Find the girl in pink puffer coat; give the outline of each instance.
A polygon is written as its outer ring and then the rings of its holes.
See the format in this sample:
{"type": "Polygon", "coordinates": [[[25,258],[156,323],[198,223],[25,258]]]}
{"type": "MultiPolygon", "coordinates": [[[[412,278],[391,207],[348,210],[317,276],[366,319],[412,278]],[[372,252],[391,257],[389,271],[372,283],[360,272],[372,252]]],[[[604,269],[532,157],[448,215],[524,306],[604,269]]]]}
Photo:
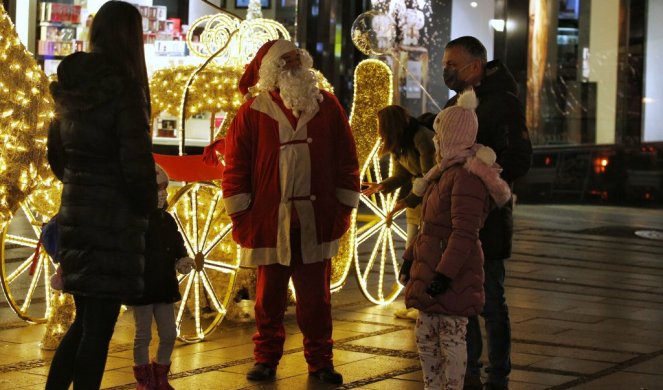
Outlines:
{"type": "Polygon", "coordinates": [[[468,90],[461,95],[456,106],[449,107],[437,115],[434,126],[436,133],[435,142],[438,162],[423,178],[415,181],[413,192],[424,195],[421,227],[418,236],[404,254],[405,263],[401,269],[400,278],[406,285],[406,307],[420,309],[420,314],[415,327],[417,345],[423,372],[425,389],[462,389],[467,360],[465,340],[467,317],[481,313],[484,302],[483,279],[483,255],[479,238],[479,232],[490,210],[505,204],[511,197],[510,187],[499,175],[501,168],[496,164],[494,150],[475,143],[478,125],[475,109],[478,103],[473,90],[468,90]]]}

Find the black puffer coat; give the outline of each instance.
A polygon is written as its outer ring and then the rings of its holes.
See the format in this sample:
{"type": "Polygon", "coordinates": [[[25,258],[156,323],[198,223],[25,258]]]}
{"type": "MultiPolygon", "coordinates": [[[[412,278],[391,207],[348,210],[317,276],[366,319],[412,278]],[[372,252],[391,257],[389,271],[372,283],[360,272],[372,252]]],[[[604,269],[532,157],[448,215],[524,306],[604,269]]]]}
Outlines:
{"type": "Polygon", "coordinates": [[[144,276],[145,286],[143,296],[135,299],[128,299],[124,303],[131,306],[159,303],[173,303],[181,300],[175,267],[177,260],[188,255],[183,240],[173,216],[164,210],[159,209],[154,211],[150,216],[148,229],[146,235],[145,268],[144,276]]]}
{"type": "Polygon", "coordinates": [[[64,291],[75,294],[120,299],[141,295],[143,290],[144,239],[149,213],[156,208],[157,196],[156,180],[149,133],[147,101],[143,89],[123,76],[107,57],[90,53],[76,53],[65,58],[58,68],[58,81],[51,84],[51,91],[56,102],[57,118],[49,129],[48,144],[48,159],[54,173],[64,184],[58,221],[59,230],[61,235],[59,257],[63,272],[64,291]]]}
{"type": "MultiPolygon", "coordinates": [[[[510,186],[514,180],[525,175],[529,169],[531,164],[532,148],[525,120],[523,109],[517,97],[517,85],[512,75],[497,59],[487,63],[484,76],[480,84],[474,88],[480,105],[476,109],[479,125],[477,137],[477,142],[493,149],[497,156],[497,162],[503,169],[501,176],[510,186]]],[[[494,209],[489,215],[480,234],[485,261],[496,259],[505,259],[511,256],[513,229],[512,201],[501,208],[494,209]]],[[[456,104],[457,94],[445,104],[445,108],[456,104]]]]}

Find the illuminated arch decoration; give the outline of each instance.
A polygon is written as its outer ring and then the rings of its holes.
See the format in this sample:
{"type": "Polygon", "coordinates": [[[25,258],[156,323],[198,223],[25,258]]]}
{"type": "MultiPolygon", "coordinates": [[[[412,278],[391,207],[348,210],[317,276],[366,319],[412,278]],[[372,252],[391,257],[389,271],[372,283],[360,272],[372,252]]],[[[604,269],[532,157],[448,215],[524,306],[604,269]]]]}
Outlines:
{"type": "Polygon", "coordinates": [[[242,20],[228,13],[220,13],[215,15],[209,15],[198,18],[191,25],[187,33],[187,44],[191,53],[199,57],[207,58],[223,47],[228,40],[232,32],[238,29],[242,20]],[[204,29],[200,35],[200,42],[194,42],[193,39],[194,32],[200,28],[204,29]]]}
{"type": "Polygon", "coordinates": [[[229,13],[222,13],[210,16],[204,16],[193,22],[187,35],[187,44],[193,54],[204,58],[208,58],[227,45],[226,49],[217,55],[214,62],[227,66],[242,66],[250,62],[257,51],[264,43],[270,40],[279,39],[291,40],[290,34],[282,24],[270,19],[259,18],[248,20],[241,20],[236,16],[229,13]],[[194,31],[203,27],[199,42],[193,42],[194,31]]]}

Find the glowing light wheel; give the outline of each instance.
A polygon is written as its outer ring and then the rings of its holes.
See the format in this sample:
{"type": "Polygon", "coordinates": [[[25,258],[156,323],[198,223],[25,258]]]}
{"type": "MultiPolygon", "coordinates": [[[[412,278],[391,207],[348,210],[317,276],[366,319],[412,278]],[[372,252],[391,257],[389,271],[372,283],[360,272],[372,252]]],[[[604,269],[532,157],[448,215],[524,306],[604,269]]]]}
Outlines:
{"type": "Polygon", "coordinates": [[[238,247],[231,238],[231,222],[225,211],[222,199],[222,192],[219,186],[211,182],[194,182],[186,185],[178,190],[169,200],[168,210],[174,217],[183,236],[187,250],[195,262],[195,266],[189,275],[178,275],[182,300],[176,304],[176,320],[179,339],[186,342],[194,342],[201,341],[216,328],[225,316],[239,267],[238,247]]]}
{"type": "Polygon", "coordinates": [[[37,251],[37,245],[42,226],[49,218],[38,213],[28,200],[21,203],[20,208],[11,220],[2,231],[0,238],[3,246],[0,253],[1,261],[1,283],[4,294],[11,308],[21,319],[31,323],[41,323],[46,322],[51,303],[51,296],[50,277],[55,271],[56,266],[41,246],[37,251]]]}
{"type": "MultiPolygon", "coordinates": [[[[395,300],[402,288],[397,279],[399,267],[399,258],[396,253],[402,253],[406,237],[406,224],[400,216],[405,210],[398,211],[391,221],[387,221],[387,215],[393,208],[398,199],[399,190],[389,194],[376,193],[370,197],[361,194],[360,199],[360,205],[356,220],[354,261],[356,274],[361,290],[366,298],[375,304],[386,304],[395,300]]],[[[390,163],[387,173],[383,171],[378,154],[379,142],[375,145],[363,167],[361,177],[362,182],[380,182],[388,176],[392,168],[390,163]]]]}

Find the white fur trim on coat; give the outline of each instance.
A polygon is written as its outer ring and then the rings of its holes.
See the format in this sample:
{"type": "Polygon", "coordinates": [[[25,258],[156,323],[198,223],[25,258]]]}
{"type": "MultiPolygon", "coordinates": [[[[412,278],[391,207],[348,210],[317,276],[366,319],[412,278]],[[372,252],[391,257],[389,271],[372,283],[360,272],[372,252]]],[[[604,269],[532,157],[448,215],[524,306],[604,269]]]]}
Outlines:
{"type": "MultiPolygon", "coordinates": [[[[251,248],[241,247],[240,252],[241,266],[256,267],[262,265],[278,264],[285,265],[290,265],[290,256],[283,256],[282,252],[273,247],[251,248]]],[[[317,244],[313,243],[313,250],[310,254],[312,260],[304,261],[305,264],[313,263],[332,258],[338,254],[339,244],[338,240],[317,244]]]]}
{"type": "Polygon", "coordinates": [[[278,60],[285,54],[298,49],[293,42],[285,40],[277,40],[269,49],[263,58],[262,57],[261,65],[274,61],[278,60]]]}
{"type": "Polygon", "coordinates": [[[423,178],[416,178],[413,183],[412,189],[412,193],[416,195],[417,196],[422,197],[424,194],[428,185],[429,184],[427,180],[423,178]]]}
{"type": "Polygon", "coordinates": [[[339,202],[349,207],[357,208],[359,204],[360,193],[355,191],[350,190],[343,188],[336,188],[336,196],[339,202]]]}
{"type": "Polygon", "coordinates": [[[279,187],[281,199],[278,211],[277,240],[275,248],[242,248],[241,253],[242,265],[263,265],[273,263],[289,265],[291,258],[290,240],[292,207],[296,209],[300,226],[302,259],[304,264],[320,261],[335,255],[338,249],[338,242],[317,244],[317,230],[313,203],[317,195],[311,193],[311,157],[308,142],[316,142],[314,138],[309,137],[307,125],[318,112],[319,108],[312,112],[303,113],[297,123],[296,129],[293,129],[291,124],[279,106],[274,102],[269,94],[261,94],[251,103],[251,108],[265,114],[277,122],[281,145],[279,153],[279,187]],[[294,141],[306,141],[297,143],[290,143],[294,141]],[[293,202],[290,198],[299,198],[293,202]]]}
{"type": "Polygon", "coordinates": [[[245,210],[249,208],[251,201],[251,193],[242,193],[229,197],[223,199],[228,216],[245,210]]]}
{"type": "Polygon", "coordinates": [[[490,147],[482,146],[474,157],[468,158],[464,166],[470,172],[478,176],[483,182],[492,198],[499,208],[508,202],[512,195],[510,187],[500,176],[501,168],[495,161],[495,153],[490,147]]]}

